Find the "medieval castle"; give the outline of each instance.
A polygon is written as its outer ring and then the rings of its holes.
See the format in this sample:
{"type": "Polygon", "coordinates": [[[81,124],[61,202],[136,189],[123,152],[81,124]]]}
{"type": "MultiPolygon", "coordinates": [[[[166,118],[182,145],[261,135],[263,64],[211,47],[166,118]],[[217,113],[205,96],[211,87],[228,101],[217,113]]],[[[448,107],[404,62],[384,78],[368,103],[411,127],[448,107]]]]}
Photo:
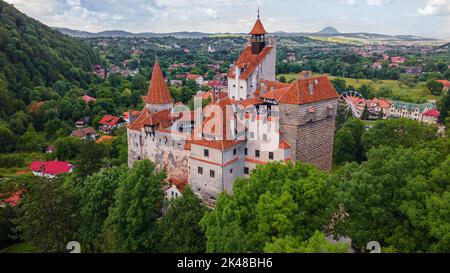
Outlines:
{"type": "Polygon", "coordinates": [[[330,171],[332,167],[333,146],[338,94],[327,76],[313,77],[305,74],[290,84],[277,82],[275,77],[276,55],[276,43],[266,38],[267,33],[259,17],[250,33],[249,43],[228,73],[228,90],[216,91],[212,102],[202,109],[202,103],[196,103],[196,108],[192,110],[180,103],[175,104],[169,92],[159,64],[155,63],[144,109],[128,124],[128,162],[131,167],[136,160],[147,159],[154,161],[159,169],[166,169],[168,176],[168,182],[175,188],[188,184],[207,203],[213,205],[221,192],[226,191],[232,193],[234,181],[239,177],[247,177],[258,166],[273,161],[290,162],[301,161],[315,165],[321,169],[330,171]]]}

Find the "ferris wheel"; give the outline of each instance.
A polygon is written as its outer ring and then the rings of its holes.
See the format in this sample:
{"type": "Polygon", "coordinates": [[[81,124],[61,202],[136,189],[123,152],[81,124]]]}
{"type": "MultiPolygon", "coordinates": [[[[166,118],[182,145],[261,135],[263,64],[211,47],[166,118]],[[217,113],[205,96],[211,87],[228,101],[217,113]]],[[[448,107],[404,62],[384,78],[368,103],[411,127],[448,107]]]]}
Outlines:
{"type": "Polygon", "coordinates": [[[357,118],[361,118],[362,115],[366,104],[365,101],[364,97],[358,92],[354,91],[347,91],[340,96],[339,101],[340,106],[344,108],[346,112],[352,115],[357,118]]]}

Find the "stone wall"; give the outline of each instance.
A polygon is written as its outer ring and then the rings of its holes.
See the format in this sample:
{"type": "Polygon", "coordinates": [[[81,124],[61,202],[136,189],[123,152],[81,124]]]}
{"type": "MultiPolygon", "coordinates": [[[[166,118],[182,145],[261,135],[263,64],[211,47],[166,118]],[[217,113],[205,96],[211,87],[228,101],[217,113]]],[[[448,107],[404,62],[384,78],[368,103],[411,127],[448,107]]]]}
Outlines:
{"type": "Polygon", "coordinates": [[[327,101],[304,105],[280,105],[280,125],[283,131],[283,138],[290,144],[293,149],[292,154],[293,159],[314,165],[323,170],[332,171],[333,150],[335,126],[335,120],[337,112],[337,100],[329,100],[327,101]]]}

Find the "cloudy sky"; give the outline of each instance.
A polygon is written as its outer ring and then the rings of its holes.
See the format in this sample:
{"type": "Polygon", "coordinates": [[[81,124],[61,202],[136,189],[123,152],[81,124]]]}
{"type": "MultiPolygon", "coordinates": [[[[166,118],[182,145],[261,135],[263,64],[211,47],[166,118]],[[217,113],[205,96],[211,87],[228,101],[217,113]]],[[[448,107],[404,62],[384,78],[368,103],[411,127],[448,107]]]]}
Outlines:
{"type": "Polygon", "coordinates": [[[389,34],[411,34],[432,37],[450,38],[450,0],[6,0],[28,15],[50,26],[63,27],[94,32],[115,29],[137,32],[164,32],[187,31],[216,32],[247,32],[255,21],[257,7],[261,7],[261,17],[268,31],[305,32],[315,32],[327,26],[333,26],[342,32],[369,32],[389,34]]]}

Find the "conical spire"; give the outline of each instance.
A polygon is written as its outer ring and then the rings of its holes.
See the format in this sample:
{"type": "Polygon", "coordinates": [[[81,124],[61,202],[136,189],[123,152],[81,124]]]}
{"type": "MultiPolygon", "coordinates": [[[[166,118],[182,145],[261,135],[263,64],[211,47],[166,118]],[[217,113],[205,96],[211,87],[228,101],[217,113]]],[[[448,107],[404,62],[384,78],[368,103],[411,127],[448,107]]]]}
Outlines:
{"type": "Polygon", "coordinates": [[[145,102],[148,104],[164,104],[173,103],[173,99],[170,93],[160,67],[158,61],[156,61],[153,70],[151,82],[149,87],[147,96],[145,102]]]}
{"type": "Polygon", "coordinates": [[[252,35],[263,35],[267,34],[267,33],[260,19],[260,12],[258,7],[258,18],[252,30],[249,34],[252,35]]]}

